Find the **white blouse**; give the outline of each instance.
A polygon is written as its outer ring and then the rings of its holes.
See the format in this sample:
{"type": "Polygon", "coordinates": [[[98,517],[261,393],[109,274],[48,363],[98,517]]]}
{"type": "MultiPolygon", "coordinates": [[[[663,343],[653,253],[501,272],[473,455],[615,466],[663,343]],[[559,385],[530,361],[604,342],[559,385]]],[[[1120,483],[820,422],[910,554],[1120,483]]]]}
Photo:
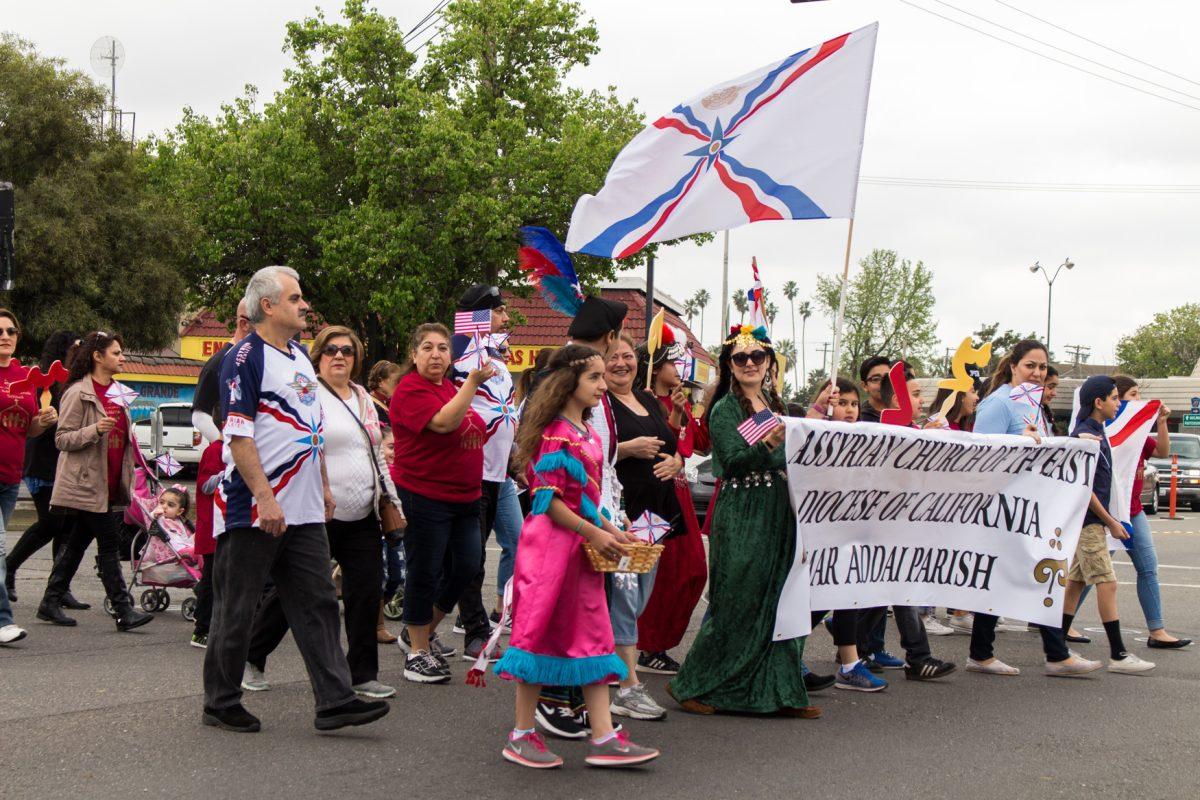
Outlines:
{"type": "Polygon", "coordinates": [[[324,418],[324,443],[323,450],[330,487],[336,506],[333,517],[340,521],[358,521],[376,510],[380,488],[375,469],[370,462],[374,457],[384,480],[383,488],[399,507],[394,488],[379,443],[382,439],[379,422],[372,403],[361,388],[353,385],[353,396],[345,402],[322,384],[319,388],[320,400],[324,418]],[[369,446],[367,438],[357,420],[361,420],[371,438],[374,447],[369,446]]]}

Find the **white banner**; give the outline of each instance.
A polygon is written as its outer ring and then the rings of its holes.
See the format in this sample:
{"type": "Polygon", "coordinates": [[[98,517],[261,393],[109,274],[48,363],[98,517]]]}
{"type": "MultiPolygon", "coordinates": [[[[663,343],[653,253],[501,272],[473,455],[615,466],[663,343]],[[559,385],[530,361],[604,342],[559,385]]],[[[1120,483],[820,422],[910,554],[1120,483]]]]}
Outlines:
{"type": "Polygon", "coordinates": [[[786,443],[789,487],[797,521],[798,559],[803,552],[804,564],[794,566],[785,589],[775,632],[797,628],[801,610],[795,598],[805,580],[809,587],[806,609],[851,609],[890,605],[947,606],[1049,625],[1060,626],[1065,582],[1091,492],[1091,482],[1099,447],[1094,440],[1045,438],[1040,446],[1022,435],[982,435],[942,430],[920,430],[868,423],[851,424],[788,418],[786,443]]]}

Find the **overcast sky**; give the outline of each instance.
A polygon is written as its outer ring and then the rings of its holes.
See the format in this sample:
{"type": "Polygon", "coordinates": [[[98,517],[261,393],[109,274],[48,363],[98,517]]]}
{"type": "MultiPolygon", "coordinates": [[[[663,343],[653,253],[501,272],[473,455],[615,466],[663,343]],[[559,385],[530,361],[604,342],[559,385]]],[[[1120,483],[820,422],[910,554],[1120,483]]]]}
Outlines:
{"type": "MultiPolygon", "coordinates": [[[[842,0],[796,5],[783,0],[584,0],[583,6],[599,27],[602,52],[572,82],[587,88],[613,85],[652,119],[701,90],[876,19],[880,28],[862,168],[865,176],[1035,183],[1200,185],[1200,84],[1165,75],[1020,15],[996,0],[947,0],[961,8],[1080,54],[1194,95],[1195,99],[1141,83],[1140,87],[1197,107],[1186,108],[1086,75],[957,26],[895,0],[842,0]]],[[[1091,345],[1093,362],[1111,363],[1117,340],[1160,310],[1197,299],[1200,193],[1008,191],[869,185],[860,188],[853,258],[888,247],[934,271],[940,336],[953,344],[986,321],[1045,335],[1046,284],[1027,269],[1037,260],[1051,269],[1069,256],[1078,266],[1056,282],[1052,343],[1060,358],[1065,344],[1091,345]]],[[[175,125],[184,105],[211,114],[251,82],[267,97],[280,86],[286,60],[281,51],[284,24],[321,7],[335,14],[341,2],[144,0],[8,2],[0,26],[33,41],[39,50],[90,72],[89,49],[98,36],[116,35],[128,54],[117,85],[119,106],[137,112],[138,135],[175,125]]],[[[1185,0],[1004,0],[1070,30],[1191,80],[1200,82],[1200,52],[1194,43],[1200,8],[1185,0]]],[[[840,270],[846,221],[759,223],[732,232],[731,284],[747,285],[752,254],[782,306],[781,285],[792,278],[810,292],[817,274],[840,270]]],[[[658,284],[681,301],[702,286],[720,293],[720,242],[703,247],[684,245],[662,251],[658,284]]],[[[934,0],[912,2],[1125,83],[1132,79],[1000,31],[934,0]]],[[[436,3],[432,0],[378,0],[374,5],[409,27],[436,3]]],[[[830,322],[818,314],[809,321],[808,368],[820,363],[818,342],[830,339],[830,322]]],[[[716,340],[719,311],[710,305],[705,339],[716,340]]],[[[776,322],[778,339],[791,334],[786,310],[776,322]]]]}

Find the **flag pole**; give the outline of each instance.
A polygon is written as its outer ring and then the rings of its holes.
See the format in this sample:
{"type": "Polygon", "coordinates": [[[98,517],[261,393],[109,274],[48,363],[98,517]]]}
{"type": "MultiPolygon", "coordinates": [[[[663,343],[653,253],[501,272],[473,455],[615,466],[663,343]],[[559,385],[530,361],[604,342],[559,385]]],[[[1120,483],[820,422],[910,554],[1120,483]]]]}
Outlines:
{"type": "Polygon", "coordinates": [[[726,336],[729,329],[729,293],[728,289],[729,281],[729,229],[724,230],[724,245],[721,299],[722,308],[721,323],[718,341],[723,341],[726,336]]]}
{"type": "Polygon", "coordinates": [[[835,386],[838,376],[839,362],[841,354],[842,334],[849,277],[850,260],[854,225],[854,217],[850,217],[849,221],[839,299],[834,335],[830,380],[835,386]]]}

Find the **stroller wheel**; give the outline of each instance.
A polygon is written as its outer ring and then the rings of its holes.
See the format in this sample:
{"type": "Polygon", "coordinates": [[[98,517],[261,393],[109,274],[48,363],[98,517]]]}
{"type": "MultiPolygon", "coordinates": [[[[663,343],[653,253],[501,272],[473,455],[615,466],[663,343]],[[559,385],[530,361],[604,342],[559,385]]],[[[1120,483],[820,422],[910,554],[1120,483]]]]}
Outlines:
{"type": "Polygon", "coordinates": [[[166,589],[159,589],[158,592],[159,603],[158,607],[158,611],[164,611],[168,609],[170,605],[170,596],[166,589]]]}
{"type": "Polygon", "coordinates": [[[114,609],[109,598],[105,597],[103,604],[103,608],[106,613],[111,617],[115,618],[116,616],[114,609]]]}
{"type": "Polygon", "coordinates": [[[194,622],[196,614],[196,597],[188,597],[183,600],[181,604],[181,613],[184,619],[189,622],[194,622]]]}
{"type": "Polygon", "coordinates": [[[393,621],[402,619],[403,613],[403,595],[402,590],[396,593],[391,600],[386,603],[383,610],[384,617],[393,621]]]}
{"type": "Polygon", "coordinates": [[[159,598],[155,589],[147,589],[140,595],[140,605],[143,611],[150,613],[156,612],[159,608],[159,598]]]}

